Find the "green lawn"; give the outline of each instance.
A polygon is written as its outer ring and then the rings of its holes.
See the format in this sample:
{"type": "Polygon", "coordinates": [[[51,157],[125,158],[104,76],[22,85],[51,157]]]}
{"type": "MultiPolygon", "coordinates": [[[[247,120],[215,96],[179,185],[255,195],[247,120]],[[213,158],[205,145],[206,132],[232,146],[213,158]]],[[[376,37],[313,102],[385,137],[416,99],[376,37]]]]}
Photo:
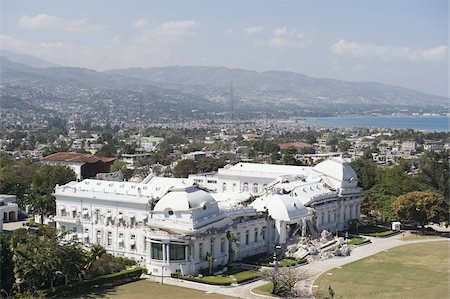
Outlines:
{"type": "Polygon", "coordinates": [[[371,241],[362,237],[354,237],[350,239],[347,242],[347,244],[354,245],[359,245],[367,243],[370,243],[371,241]]]}
{"type": "Polygon", "coordinates": [[[191,276],[180,277],[181,279],[203,283],[214,285],[229,285],[233,283],[240,283],[248,281],[259,277],[260,273],[255,270],[250,270],[236,269],[226,273],[223,275],[206,275],[202,277],[189,277],[191,276]]]}
{"type": "Polygon", "coordinates": [[[335,293],[335,298],[450,298],[449,279],[450,272],[449,253],[450,242],[446,241],[432,242],[406,245],[391,249],[366,258],[323,273],[313,284],[319,287],[314,289],[315,298],[323,298],[328,296],[328,286],[332,287],[335,293]]]}
{"type": "Polygon", "coordinates": [[[271,293],[273,288],[273,284],[270,282],[271,283],[267,283],[253,289],[252,290],[253,292],[257,294],[269,296],[273,296],[271,293]]]}
{"type": "Polygon", "coordinates": [[[136,299],[148,298],[155,299],[175,299],[180,298],[184,299],[188,298],[211,299],[228,299],[235,298],[219,294],[208,294],[202,291],[165,284],[161,286],[161,284],[145,280],[140,280],[138,281],[107,289],[101,290],[97,290],[94,292],[90,292],[81,296],[77,296],[77,298],[114,298],[121,299],[119,298],[136,299]]]}

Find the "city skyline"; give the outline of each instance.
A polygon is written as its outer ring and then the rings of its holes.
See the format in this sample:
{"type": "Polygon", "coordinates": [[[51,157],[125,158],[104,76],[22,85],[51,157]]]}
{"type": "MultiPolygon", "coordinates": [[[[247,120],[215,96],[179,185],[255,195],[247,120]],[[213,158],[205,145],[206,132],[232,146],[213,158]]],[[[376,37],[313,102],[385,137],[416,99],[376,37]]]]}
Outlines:
{"type": "Polygon", "coordinates": [[[323,77],[354,81],[373,81],[406,87],[433,94],[448,96],[448,40],[448,5],[447,1],[274,1],[216,1],[206,2],[190,0],[186,1],[135,1],[125,4],[114,1],[80,1],[76,3],[47,1],[2,1],[2,28],[0,36],[0,44],[2,49],[35,56],[62,65],[104,70],[118,68],[181,65],[205,65],[247,69],[259,71],[274,70],[291,71],[315,77],[323,77]]]}

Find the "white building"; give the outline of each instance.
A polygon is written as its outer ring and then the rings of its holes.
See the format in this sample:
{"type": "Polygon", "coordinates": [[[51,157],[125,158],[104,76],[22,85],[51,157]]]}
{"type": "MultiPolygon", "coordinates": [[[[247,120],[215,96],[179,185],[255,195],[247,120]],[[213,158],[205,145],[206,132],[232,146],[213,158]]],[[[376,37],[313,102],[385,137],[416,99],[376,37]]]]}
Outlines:
{"type": "Polygon", "coordinates": [[[14,195],[8,195],[0,194],[0,231],[3,231],[3,223],[14,221],[18,221],[18,206],[16,202],[16,196],[14,195]]]}
{"type": "Polygon", "coordinates": [[[332,231],[345,229],[349,220],[354,219],[359,219],[360,215],[361,190],[357,185],[357,174],[345,160],[339,157],[333,157],[312,167],[248,163],[239,163],[231,167],[219,169],[215,176],[210,173],[206,174],[196,174],[188,176],[201,186],[217,192],[249,192],[256,196],[260,196],[269,193],[283,192],[299,198],[304,206],[314,208],[317,218],[315,223],[318,230],[326,229],[332,231]]]}
{"type": "Polygon", "coordinates": [[[240,254],[231,258],[237,260],[247,256],[265,252],[272,252],[276,245],[285,245],[293,236],[311,234],[322,228],[344,228],[348,220],[359,217],[359,189],[356,185],[356,176],[353,170],[340,160],[328,160],[313,168],[270,165],[263,166],[266,171],[257,171],[258,165],[240,164],[230,167],[231,171],[219,171],[218,181],[219,187],[224,182],[237,185],[234,193],[224,189],[214,194],[199,187],[192,179],[163,178],[150,176],[140,183],[86,180],[55,187],[56,213],[54,218],[58,228],[69,232],[67,238],[76,238],[85,244],[98,243],[115,255],[131,257],[141,261],[153,275],[169,275],[175,271],[186,275],[208,267],[207,253],[213,254],[215,266],[227,264],[229,256],[229,246],[239,247],[240,254]],[[248,192],[239,192],[245,185],[240,180],[258,184],[257,192],[252,195],[248,192]],[[234,177],[239,171],[232,168],[247,169],[247,176],[234,177]],[[231,233],[240,241],[236,244],[227,239],[227,233],[231,233]],[[286,175],[274,180],[272,176],[281,172],[286,175]]]}

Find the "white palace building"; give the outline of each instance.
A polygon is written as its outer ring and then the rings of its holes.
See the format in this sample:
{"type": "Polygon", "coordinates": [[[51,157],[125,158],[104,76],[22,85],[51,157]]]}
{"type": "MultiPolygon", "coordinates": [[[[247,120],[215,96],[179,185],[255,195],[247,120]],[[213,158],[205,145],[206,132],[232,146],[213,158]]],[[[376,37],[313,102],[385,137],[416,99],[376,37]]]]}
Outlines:
{"type": "Polygon", "coordinates": [[[114,255],[134,258],[147,267],[150,274],[168,276],[174,272],[180,272],[184,275],[196,272],[209,266],[206,257],[209,252],[214,258],[214,266],[227,264],[230,246],[239,246],[239,255],[232,256],[234,260],[264,252],[273,252],[276,245],[285,246],[291,240],[303,235],[315,235],[323,229],[331,231],[344,230],[350,220],[359,218],[361,197],[355,171],[342,158],[332,158],[312,167],[287,166],[263,164],[239,163],[227,169],[221,169],[215,174],[201,174],[182,179],[149,176],[140,183],[97,180],[87,179],[80,182],[72,182],[55,188],[56,206],[55,220],[58,228],[70,232],[68,237],[76,238],[86,245],[97,242],[114,255]],[[227,238],[227,232],[232,233],[240,242],[230,242],[227,238]]]}

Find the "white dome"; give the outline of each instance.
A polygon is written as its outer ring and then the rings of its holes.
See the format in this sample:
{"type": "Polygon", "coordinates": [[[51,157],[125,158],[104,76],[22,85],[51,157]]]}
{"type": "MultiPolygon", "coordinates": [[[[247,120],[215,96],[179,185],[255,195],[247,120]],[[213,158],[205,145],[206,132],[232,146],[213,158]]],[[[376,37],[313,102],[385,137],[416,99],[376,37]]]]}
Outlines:
{"type": "Polygon", "coordinates": [[[288,195],[284,194],[276,194],[266,197],[261,197],[255,200],[251,205],[258,211],[263,211],[267,210],[270,216],[275,220],[292,221],[308,215],[308,211],[307,210],[300,201],[288,195]]]}
{"type": "Polygon", "coordinates": [[[217,203],[213,197],[207,192],[196,187],[192,186],[193,187],[174,189],[172,190],[162,197],[157,203],[154,208],[154,211],[162,212],[172,210],[173,212],[180,211],[191,211],[195,212],[196,218],[205,217],[219,212],[219,209],[217,203]]]}
{"type": "Polygon", "coordinates": [[[314,166],[313,170],[328,177],[330,181],[334,188],[340,188],[357,187],[357,174],[353,169],[345,160],[340,157],[333,157],[322,162],[314,166]]]}

